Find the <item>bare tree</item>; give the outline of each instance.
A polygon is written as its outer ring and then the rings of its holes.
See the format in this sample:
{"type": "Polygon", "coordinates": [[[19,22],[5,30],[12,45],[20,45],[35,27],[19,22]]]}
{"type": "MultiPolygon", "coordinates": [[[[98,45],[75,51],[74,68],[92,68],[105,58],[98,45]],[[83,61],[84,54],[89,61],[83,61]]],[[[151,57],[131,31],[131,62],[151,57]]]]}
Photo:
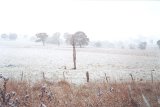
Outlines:
{"type": "Polygon", "coordinates": [[[9,39],[12,40],[16,40],[18,36],[16,35],[18,34],[12,33],[10,34],[9,35],[9,39]]]}
{"type": "Polygon", "coordinates": [[[39,33],[35,35],[38,36],[36,37],[40,39],[37,40],[37,42],[42,41],[43,45],[44,46],[45,46],[45,42],[48,36],[46,33],[39,33]]]}
{"type": "Polygon", "coordinates": [[[138,48],[143,50],[146,49],[147,46],[147,42],[140,42],[138,46],[138,48]]]}

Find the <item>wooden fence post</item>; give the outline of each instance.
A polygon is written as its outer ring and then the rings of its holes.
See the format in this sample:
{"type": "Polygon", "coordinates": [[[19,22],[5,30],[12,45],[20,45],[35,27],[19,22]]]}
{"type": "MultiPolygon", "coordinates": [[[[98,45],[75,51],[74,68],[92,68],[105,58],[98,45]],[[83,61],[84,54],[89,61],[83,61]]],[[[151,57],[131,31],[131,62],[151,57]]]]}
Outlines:
{"type": "Polygon", "coordinates": [[[89,82],[89,72],[87,70],[86,74],[87,82],[89,82]]]}

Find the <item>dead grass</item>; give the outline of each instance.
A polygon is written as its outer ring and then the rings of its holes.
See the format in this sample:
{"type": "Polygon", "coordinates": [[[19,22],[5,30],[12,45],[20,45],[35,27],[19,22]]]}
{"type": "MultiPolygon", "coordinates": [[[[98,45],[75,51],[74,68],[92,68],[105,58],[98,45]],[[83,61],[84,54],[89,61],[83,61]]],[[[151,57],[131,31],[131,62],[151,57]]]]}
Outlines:
{"type": "MultiPolygon", "coordinates": [[[[0,107],[148,107],[142,96],[142,93],[150,107],[159,107],[158,101],[160,97],[160,83],[158,82],[154,82],[153,84],[150,82],[136,82],[132,83],[128,82],[120,83],[109,83],[105,82],[97,83],[99,82],[93,83],[89,83],[78,85],[71,84],[65,81],[60,81],[55,83],[47,81],[40,81],[34,84],[30,84],[29,82],[23,81],[8,81],[6,87],[6,92],[5,97],[7,97],[7,93],[11,95],[11,98],[7,101],[9,102],[3,103],[3,101],[1,97],[0,100],[0,107]],[[16,93],[13,97],[12,95],[14,91],[16,93]]],[[[3,91],[3,83],[1,80],[1,94],[3,91]]]]}

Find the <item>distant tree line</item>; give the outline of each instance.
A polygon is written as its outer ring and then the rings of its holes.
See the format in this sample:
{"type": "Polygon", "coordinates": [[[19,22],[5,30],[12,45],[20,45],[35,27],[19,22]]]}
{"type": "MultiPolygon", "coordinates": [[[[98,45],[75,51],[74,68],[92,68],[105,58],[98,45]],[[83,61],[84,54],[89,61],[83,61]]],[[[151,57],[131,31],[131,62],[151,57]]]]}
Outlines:
{"type": "Polygon", "coordinates": [[[1,34],[1,39],[6,40],[16,40],[18,36],[16,33],[11,33],[9,34],[1,34]]]}
{"type": "MultiPolygon", "coordinates": [[[[115,42],[103,41],[99,41],[91,42],[90,45],[94,47],[101,48],[101,47],[108,48],[118,48],[125,49],[123,48],[135,49],[139,49],[144,50],[150,46],[150,44],[153,44],[153,40],[147,41],[140,39],[136,41],[135,40],[131,41],[131,43],[128,42],[129,44],[126,43],[121,41],[115,42]]],[[[42,43],[44,47],[46,43],[52,44],[60,46],[61,43],[63,43],[61,38],[62,38],[61,34],[59,32],[55,32],[52,36],[48,36],[48,35],[49,34],[41,32],[43,33],[38,33],[34,36],[31,37],[31,40],[37,42],[42,42],[42,43]]],[[[89,43],[89,39],[85,33],[81,31],[79,31],[74,34],[74,40],[76,48],[77,46],[81,48],[88,45],[89,43]]],[[[16,40],[18,37],[19,36],[15,33],[11,33],[9,34],[1,34],[0,36],[2,41],[3,40],[16,40]]],[[[63,36],[64,39],[66,44],[73,46],[73,34],[65,33],[63,36]]],[[[157,40],[155,44],[153,45],[157,45],[160,50],[160,40],[157,40]]],[[[24,36],[25,39],[28,36],[24,36]]]]}
{"type": "MultiPolygon", "coordinates": [[[[66,44],[68,44],[72,46],[73,50],[73,60],[74,66],[73,70],[74,69],[78,68],[76,66],[76,47],[79,46],[81,48],[88,45],[89,43],[89,39],[85,33],[81,31],[79,31],[73,34],[65,33],[64,36],[66,44]]],[[[31,37],[31,40],[37,42],[42,42],[42,44],[44,47],[46,43],[48,43],[55,44],[59,46],[60,44],[60,33],[58,32],[54,33],[50,38],[47,33],[41,32],[43,33],[38,33],[33,37],[31,37]]],[[[7,34],[3,34],[1,35],[1,39],[8,40],[16,40],[17,38],[17,34],[13,33],[8,35],[7,34]]],[[[27,36],[23,37],[26,38],[26,37],[27,36]]]]}
{"type": "Polygon", "coordinates": [[[91,44],[93,47],[102,48],[100,47],[107,48],[117,48],[121,49],[128,48],[134,50],[132,49],[137,49],[144,50],[148,48],[153,48],[157,46],[158,46],[159,50],[160,48],[160,40],[158,40],[153,43],[153,40],[148,41],[138,40],[140,41],[136,41],[124,42],[120,41],[116,42],[103,41],[99,41],[91,42],[91,44]]]}
{"type": "MultiPolygon", "coordinates": [[[[81,31],[78,31],[73,34],[67,33],[64,34],[65,43],[72,46],[73,52],[73,65],[74,65],[73,69],[75,69],[77,68],[76,59],[76,48],[79,47],[81,48],[88,45],[90,41],[89,39],[85,33],[81,31]]],[[[152,43],[153,45],[153,41],[148,42],[140,40],[138,41],[131,41],[133,42],[129,44],[125,44],[125,42],[120,41],[112,43],[113,42],[105,41],[106,42],[97,41],[92,43],[93,46],[98,48],[103,47],[104,43],[108,48],[116,48],[118,46],[119,48],[124,49],[126,45],[128,45],[129,49],[134,49],[139,48],[137,49],[145,50],[147,47],[148,43],[152,43]]],[[[60,36],[62,35],[58,32],[54,33],[53,35],[49,37],[47,33],[45,33],[41,32],[43,33],[38,33],[31,39],[35,41],[36,42],[41,42],[44,47],[47,44],[45,43],[55,44],[59,46],[60,46],[61,41],[60,36]]],[[[18,36],[16,35],[18,34],[12,33],[10,34],[1,34],[1,39],[4,40],[16,40],[18,36]]],[[[160,40],[156,40],[158,41],[156,43],[160,50],[160,40]]],[[[26,36],[23,37],[26,38],[26,36]]]]}
{"type": "MultiPolygon", "coordinates": [[[[79,46],[81,48],[88,45],[89,43],[89,39],[85,33],[81,31],[79,31],[74,34],[65,33],[64,36],[64,37],[66,44],[73,46],[73,39],[75,44],[75,46],[79,46]]],[[[42,42],[42,43],[44,47],[46,43],[54,44],[59,46],[61,42],[60,35],[60,34],[61,33],[58,32],[54,33],[50,38],[47,33],[37,33],[36,36],[37,40],[36,38],[35,42],[42,42]]],[[[32,37],[32,41],[34,38],[35,37],[32,37]]]]}

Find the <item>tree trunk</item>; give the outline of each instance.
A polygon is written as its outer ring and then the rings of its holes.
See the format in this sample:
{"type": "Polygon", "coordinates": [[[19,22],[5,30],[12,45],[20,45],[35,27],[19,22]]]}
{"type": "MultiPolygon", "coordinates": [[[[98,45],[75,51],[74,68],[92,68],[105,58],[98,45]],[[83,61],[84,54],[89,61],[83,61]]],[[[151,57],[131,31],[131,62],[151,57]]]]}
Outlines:
{"type": "Polygon", "coordinates": [[[76,69],[76,50],[74,42],[73,45],[73,58],[74,68],[72,69],[76,69]]]}
{"type": "Polygon", "coordinates": [[[89,82],[89,72],[87,70],[86,74],[87,82],[89,82]]]}

